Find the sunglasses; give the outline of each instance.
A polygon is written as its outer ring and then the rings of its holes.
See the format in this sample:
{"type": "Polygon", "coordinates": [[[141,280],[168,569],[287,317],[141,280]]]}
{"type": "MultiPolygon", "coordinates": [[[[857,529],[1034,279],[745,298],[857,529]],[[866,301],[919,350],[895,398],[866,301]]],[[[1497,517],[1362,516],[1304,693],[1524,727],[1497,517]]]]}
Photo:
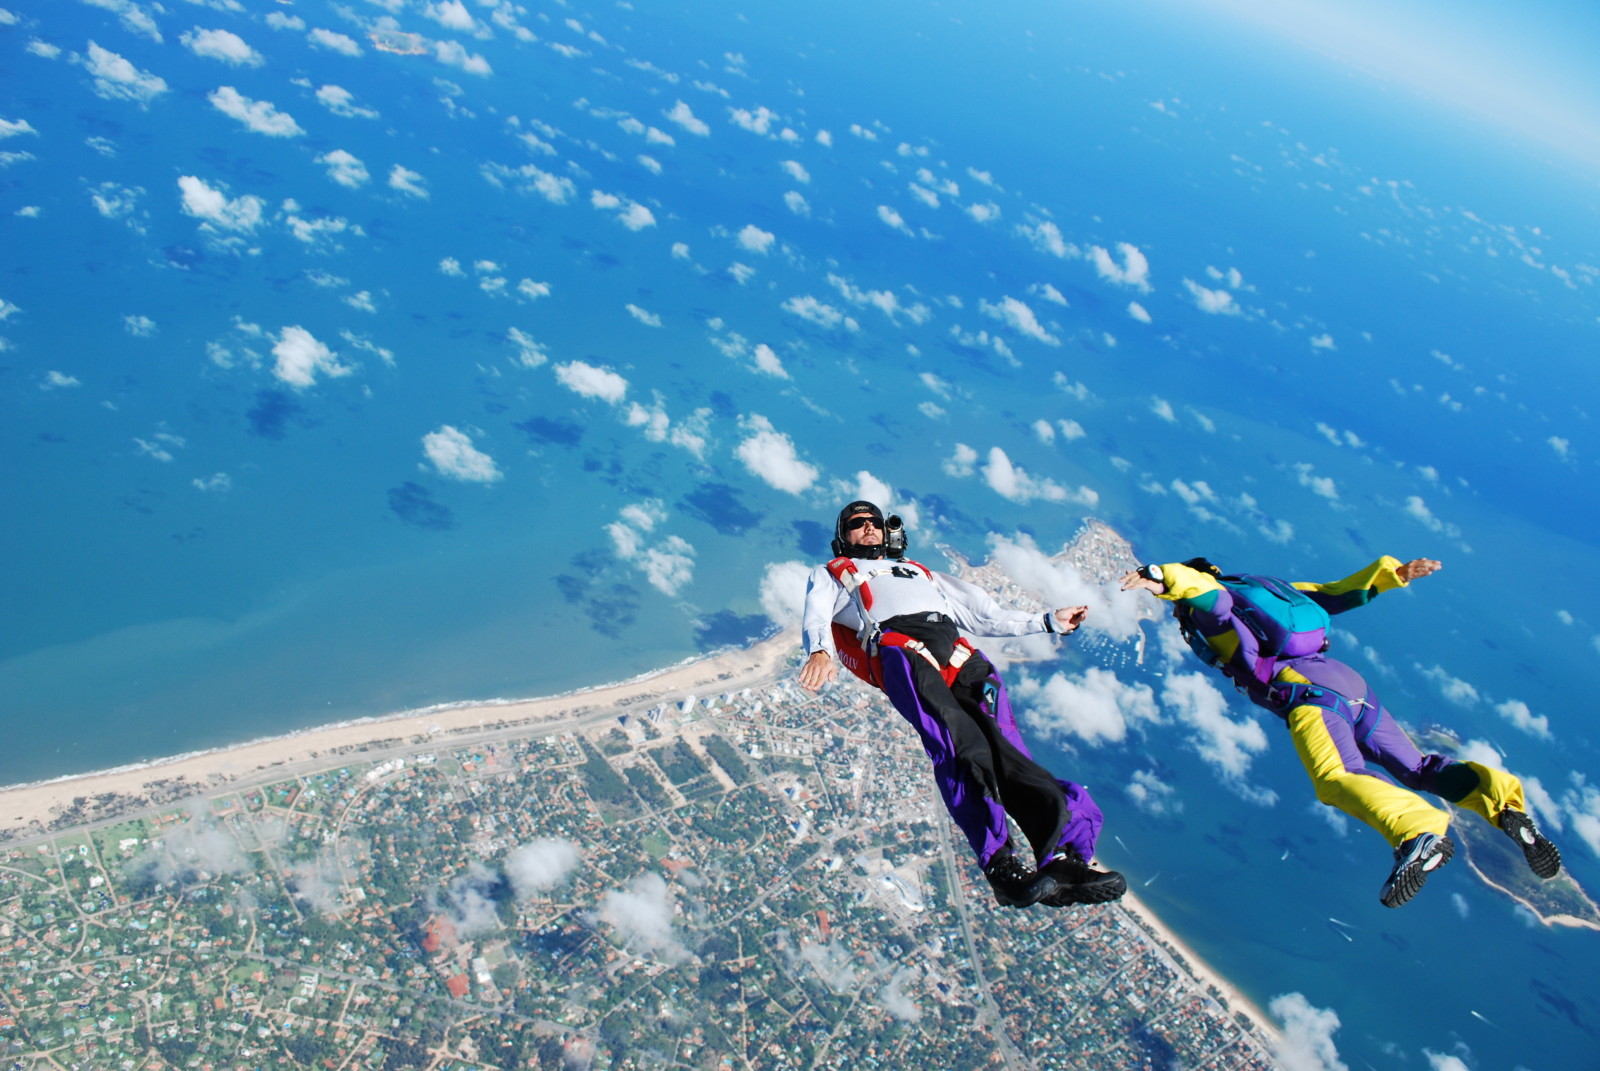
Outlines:
{"type": "Polygon", "coordinates": [[[845,522],[845,531],[856,531],[868,525],[870,525],[881,530],[882,526],[877,519],[869,515],[860,515],[852,518],[845,522]]]}

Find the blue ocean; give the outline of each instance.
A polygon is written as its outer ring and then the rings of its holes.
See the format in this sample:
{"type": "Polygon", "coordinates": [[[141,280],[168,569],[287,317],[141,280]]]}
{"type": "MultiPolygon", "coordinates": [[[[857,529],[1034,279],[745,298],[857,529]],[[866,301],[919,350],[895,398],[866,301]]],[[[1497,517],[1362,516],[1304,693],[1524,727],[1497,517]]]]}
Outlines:
{"type": "MultiPolygon", "coordinates": [[[[0,641],[1,785],[52,778],[427,704],[558,692],[634,675],[767,633],[780,617],[782,565],[820,560],[841,503],[868,494],[907,516],[918,556],[1059,545],[1099,517],[1155,562],[1201,555],[1243,570],[1333,581],[1384,554],[1442,559],[1442,573],[1340,621],[1336,644],[1408,726],[1435,727],[1521,776],[1576,880],[1600,889],[1600,766],[1591,708],[1600,688],[1600,619],[1585,591],[1596,549],[1600,222],[1592,121],[1560,138],[1532,107],[1520,123],[1352,53],[1309,3],[1266,18],[1249,5],[800,5],[738,9],[679,3],[45,3],[0,0],[0,437],[6,459],[0,641]]],[[[1232,695],[1233,735],[1178,709],[1154,625],[1142,665],[1107,631],[1017,672],[1031,696],[1059,677],[1125,723],[1115,739],[1041,706],[1029,724],[1046,762],[1093,787],[1109,817],[1102,853],[1188,942],[1262,1005],[1289,992],[1337,1013],[1336,1059],[1299,1067],[1579,1068],[1600,1054],[1600,934],[1544,926],[1457,866],[1399,913],[1376,903],[1390,855],[1370,830],[1339,827],[1315,801],[1282,727],[1232,695]]],[[[1591,12],[1545,3],[1497,44],[1488,6],[1409,12],[1477,35],[1512,70],[1544,26],[1548,77],[1600,38],[1591,12]]],[[[1600,93],[1591,71],[1561,90],[1576,114],[1600,93]]]]}

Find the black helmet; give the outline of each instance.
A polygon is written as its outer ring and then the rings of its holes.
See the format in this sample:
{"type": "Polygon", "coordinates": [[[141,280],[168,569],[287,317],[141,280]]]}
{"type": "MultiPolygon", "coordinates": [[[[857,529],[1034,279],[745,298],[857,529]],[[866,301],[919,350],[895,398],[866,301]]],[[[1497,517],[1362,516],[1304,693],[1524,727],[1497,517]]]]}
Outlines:
{"type": "Polygon", "coordinates": [[[835,531],[831,546],[835,556],[869,559],[904,556],[906,542],[903,524],[898,516],[891,515],[886,520],[879,506],[864,500],[859,500],[851,503],[841,510],[836,520],[835,531]],[[884,536],[883,542],[875,546],[866,546],[851,544],[846,539],[846,523],[850,518],[865,514],[871,517],[884,536]]]}

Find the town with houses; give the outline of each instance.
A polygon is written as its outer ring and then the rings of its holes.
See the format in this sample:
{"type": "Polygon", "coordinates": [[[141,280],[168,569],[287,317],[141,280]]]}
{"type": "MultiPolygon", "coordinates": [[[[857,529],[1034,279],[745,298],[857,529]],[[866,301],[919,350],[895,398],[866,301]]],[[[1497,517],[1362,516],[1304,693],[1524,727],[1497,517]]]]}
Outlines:
{"type": "MultiPolygon", "coordinates": [[[[1270,1033],[1210,982],[1201,968],[1123,904],[1027,911],[999,909],[939,802],[916,736],[875,691],[850,680],[814,696],[798,688],[792,663],[765,681],[715,694],[663,696],[607,710],[576,701],[566,717],[525,724],[499,722],[376,740],[291,771],[269,771],[184,793],[154,781],[146,798],[72,811],[48,828],[13,829],[0,843],[0,1050],[7,1068],[435,1068],[553,1068],[1097,1068],[1269,1069],[1270,1033]]],[[[1121,558],[1122,549],[1090,529],[1075,552],[1121,558]]]]}

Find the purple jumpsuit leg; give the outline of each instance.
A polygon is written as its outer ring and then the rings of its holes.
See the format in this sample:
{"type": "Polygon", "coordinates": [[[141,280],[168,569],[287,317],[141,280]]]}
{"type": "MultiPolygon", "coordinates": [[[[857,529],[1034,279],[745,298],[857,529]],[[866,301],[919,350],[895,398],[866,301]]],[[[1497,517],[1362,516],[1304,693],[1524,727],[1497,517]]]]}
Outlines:
{"type": "Polygon", "coordinates": [[[1459,764],[1447,756],[1422,753],[1382,705],[1360,674],[1348,665],[1333,659],[1320,656],[1284,662],[1317,687],[1334,693],[1345,700],[1345,717],[1330,709],[1322,717],[1348,771],[1382,777],[1382,773],[1370,767],[1375,761],[1394,781],[1409,789],[1441,795],[1437,778],[1445,769],[1459,764]]]}
{"type": "Polygon", "coordinates": [[[1033,760],[1021,738],[1001,679],[986,659],[975,653],[962,668],[952,689],[926,660],[897,647],[882,648],[883,689],[895,707],[919,734],[947,810],[967,838],[981,865],[985,866],[1009,840],[1006,819],[1008,812],[1025,834],[1038,862],[1060,848],[1073,848],[1085,860],[1091,859],[1103,816],[1084,787],[1058,779],[1033,760]]]}

